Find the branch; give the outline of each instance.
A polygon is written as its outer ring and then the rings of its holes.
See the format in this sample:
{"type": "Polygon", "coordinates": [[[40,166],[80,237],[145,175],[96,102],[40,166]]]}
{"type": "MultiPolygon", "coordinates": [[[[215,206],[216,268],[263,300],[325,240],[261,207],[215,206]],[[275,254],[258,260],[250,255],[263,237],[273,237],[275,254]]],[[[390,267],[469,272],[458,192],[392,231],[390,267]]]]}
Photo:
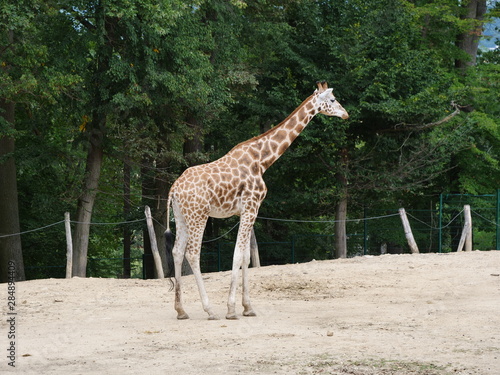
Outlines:
{"type": "Polygon", "coordinates": [[[73,19],[79,22],[79,23],[89,30],[96,30],[96,26],[94,25],[88,20],[83,16],[73,9],[69,9],[65,7],[60,8],[65,11],[68,16],[75,18],[73,19]]]}
{"type": "Polygon", "coordinates": [[[455,109],[455,111],[449,115],[438,121],[426,124],[411,124],[401,123],[394,126],[394,128],[381,130],[380,133],[391,132],[414,131],[419,131],[433,127],[438,126],[449,121],[454,117],[460,113],[462,109],[469,108],[466,106],[461,106],[452,101],[451,104],[455,109]]]}

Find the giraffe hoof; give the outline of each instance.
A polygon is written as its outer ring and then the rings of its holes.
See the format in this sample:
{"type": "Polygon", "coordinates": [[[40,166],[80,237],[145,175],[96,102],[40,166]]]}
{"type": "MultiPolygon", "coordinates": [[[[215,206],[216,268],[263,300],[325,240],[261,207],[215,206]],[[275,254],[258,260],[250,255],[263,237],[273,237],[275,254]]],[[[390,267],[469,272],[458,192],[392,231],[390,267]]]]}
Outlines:
{"type": "Polygon", "coordinates": [[[210,315],[208,319],[209,320],[220,320],[220,318],[216,315],[210,315]]]}
{"type": "Polygon", "coordinates": [[[189,318],[188,314],[184,313],[183,314],[179,314],[177,317],[178,320],[184,320],[189,319],[189,318]]]}
{"type": "Polygon", "coordinates": [[[250,317],[254,317],[258,315],[252,310],[248,310],[250,311],[245,311],[243,312],[243,316],[250,317]]]}
{"type": "Polygon", "coordinates": [[[238,320],[238,316],[237,318],[236,314],[232,313],[233,314],[228,314],[226,315],[226,319],[231,320],[238,320]]]}

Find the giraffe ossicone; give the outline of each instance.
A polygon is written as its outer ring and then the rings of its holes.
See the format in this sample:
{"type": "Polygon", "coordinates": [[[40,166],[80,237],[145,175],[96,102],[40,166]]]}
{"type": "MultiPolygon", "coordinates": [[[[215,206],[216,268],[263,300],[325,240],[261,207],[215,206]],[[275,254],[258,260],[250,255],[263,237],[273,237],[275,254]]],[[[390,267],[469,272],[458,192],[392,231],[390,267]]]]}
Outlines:
{"type": "Polygon", "coordinates": [[[188,315],[183,308],[181,270],[182,263],[185,256],[190,265],[197,283],[203,307],[211,319],[218,319],[209,302],[200,269],[200,255],[203,234],[208,217],[225,218],[235,215],[240,215],[240,223],[234,253],[226,319],[237,319],[235,308],[236,292],[240,267],[242,270],[243,316],[256,316],[250,304],[248,277],[248,268],[250,261],[250,236],[259,208],[267,193],[267,188],[263,179],[263,174],[286,150],[304,129],[313,117],[319,113],[344,119],[349,117],[347,112],[336,99],[326,82],[317,82],[317,89],[284,120],[278,125],[258,136],[238,144],[225,155],[216,161],[188,168],[173,184],[168,195],[167,210],[167,227],[166,236],[171,238],[170,225],[170,206],[173,210],[176,226],[176,239],[173,248],[167,245],[167,259],[174,269],[175,285],[175,309],[179,319],[187,319],[188,315]]]}

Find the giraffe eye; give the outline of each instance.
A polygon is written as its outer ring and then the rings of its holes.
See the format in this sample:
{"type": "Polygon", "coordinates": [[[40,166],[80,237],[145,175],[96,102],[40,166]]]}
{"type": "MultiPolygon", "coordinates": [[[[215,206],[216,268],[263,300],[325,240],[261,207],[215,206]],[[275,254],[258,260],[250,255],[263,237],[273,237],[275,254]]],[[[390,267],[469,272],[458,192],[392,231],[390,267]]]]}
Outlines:
{"type": "Polygon", "coordinates": [[[337,100],[335,99],[331,99],[330,102],[333,103],[337,100]]]}

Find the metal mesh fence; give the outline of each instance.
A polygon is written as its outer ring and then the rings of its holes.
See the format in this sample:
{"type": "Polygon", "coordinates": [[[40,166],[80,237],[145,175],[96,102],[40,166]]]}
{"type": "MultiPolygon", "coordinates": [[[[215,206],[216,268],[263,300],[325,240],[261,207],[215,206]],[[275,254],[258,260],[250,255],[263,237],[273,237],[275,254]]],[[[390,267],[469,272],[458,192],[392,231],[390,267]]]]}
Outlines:
{"type": "MultiPolygon", "coordinates": [[[[442,194],[437,208],[426,210],[406,210],[414,237],[421,253],[456,251],[458,246],[464,225],[463,207],[467,204],[471,206],[473,225],[473,249],[484,250],[500,249],[500,241],[499,218],[500,214],[499,193],[487,195],[442,194]]],[[[365,209],[363,218],[358,220],[350,220],[346,223],[347,239],[347,257],[364,255],[397,254],[410,252],[408,244],[397,209],[365,209]]],[[[266,242],[258,243],[261,265],[307,262],[314,259],[318,260],[333,259],[335,252],[335,238],[333,234],[302,234],[293,236],[286,241],[266,242]]],[[[227,270],[231,269],[235,243],[220,241],[209,251],[202,252],[202,270],[206,272],[227,270]]],[[[328,231],[332,226],[329,221],[328,231]]]]}

